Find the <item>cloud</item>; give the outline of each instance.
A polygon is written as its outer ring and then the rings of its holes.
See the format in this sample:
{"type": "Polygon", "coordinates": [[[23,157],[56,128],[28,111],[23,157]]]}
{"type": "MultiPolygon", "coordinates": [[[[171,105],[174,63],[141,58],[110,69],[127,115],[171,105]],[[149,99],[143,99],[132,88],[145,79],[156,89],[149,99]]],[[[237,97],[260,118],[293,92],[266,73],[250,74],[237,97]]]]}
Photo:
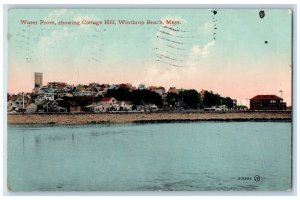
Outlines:
{"type": "Polygon", "coordinates": [[[92,20],[97,21],[99,20],[97,16],[93,15],[76,15],[75,17],[74,15],[73,21],[81,21],[85,20],[90,21],[88,20],[94,21],[92,20]]]}
{"type": "Polygon", "coordinates": [[[194,45],[192,48],[192,55],[195,56],[207,56],[210,52],[210,48],[214,46],[215,45],[215,41],[209,41],[209,42],[202,47],[201,47],[198,45],[194,45]]]}
{"type": "Polygon", "coordinates": [[[175,83],[182,82],[182,81],[187,79],[186,74],[186,70],[185,68],[181,68],[169,67],[165,65],[158,63],[147,62],[145,65],[145,71],[143,72],[143,76],[141,76],[135,80],[136,84],[140,83],[144,83],[147,85],[160,85],[168,87],[172,86],[176,86],[175,83]]]}
{"type": "Polygon", "coordinates": [[[49,20],[53,20],[57,18],[57,17],[61,17],[61,16],[66,14],[67,13],[67,9],[57,9],[52,11],[47,15],[48,16],[44,19],[49,20]]]}
{"type": "Polygon", "coordinates": [[[210,32],[213,28],[213,23],[210,21],[206,22],[201,26],[199,27],[198,28],[199,33],[205,33],[210,32]]]}

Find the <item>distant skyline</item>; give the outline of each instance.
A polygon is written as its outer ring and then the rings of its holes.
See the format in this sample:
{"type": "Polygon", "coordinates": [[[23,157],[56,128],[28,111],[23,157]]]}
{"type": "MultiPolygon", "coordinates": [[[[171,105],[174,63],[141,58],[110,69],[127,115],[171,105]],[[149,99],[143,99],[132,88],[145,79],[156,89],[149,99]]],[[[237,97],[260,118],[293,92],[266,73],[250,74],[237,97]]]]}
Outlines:
{"type": "Polygon", "coordinates": [[[247,100],[259,94],[273,94],[280,96],[279,90],[283,90],[282,96],[287,105],[291,105],[291,80],[292,30],[291,11],[287,9],[264,9],[265,15],[262,19],[259,15],[260,9],[220,9],[214,14],[210,9],[10,9],[8,18],[8,93],[31,92],[34,85],[34,72],[43,72],[43,83],[57,81],[75,85],[79,83],[86,84],[93,82],[114,84],[131,83],[136,86],[140,84],[168,87],[202,90],[210,90],[223,96],[228,96],[245,104],[247,100]],[[90,21],[97,22],[105,20],[115,20],[117,25],[22,25],[19,20],[72,21],[90,21]],[[119,25],[118,20],[133,20],[137,22],[145,21],[172,20],[182,22],[176,25],[149,25],[145,24],[119,25]]]}

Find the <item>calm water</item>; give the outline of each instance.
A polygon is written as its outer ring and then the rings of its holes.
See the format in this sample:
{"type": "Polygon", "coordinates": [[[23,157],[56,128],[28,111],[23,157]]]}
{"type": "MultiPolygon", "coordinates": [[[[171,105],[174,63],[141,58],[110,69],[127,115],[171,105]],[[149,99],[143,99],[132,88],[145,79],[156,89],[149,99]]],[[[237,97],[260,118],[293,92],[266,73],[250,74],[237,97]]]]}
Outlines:
{"type": "Polygon", "coordinates": [[[133,191],[178,191],[261,190],[287,190],[291,188],[291,123],[285,122],[193,122],[189,123],[130,124],[112,125],[72,125],[64,126],[56,125],[52,126],[32,125],[8,125],[8,184],[12,191],[133,191]],[[254,181],[254,175],[259,175],[260,181],[254,181]],[[239,179],[246,176],[247,180],[239,179]]]}

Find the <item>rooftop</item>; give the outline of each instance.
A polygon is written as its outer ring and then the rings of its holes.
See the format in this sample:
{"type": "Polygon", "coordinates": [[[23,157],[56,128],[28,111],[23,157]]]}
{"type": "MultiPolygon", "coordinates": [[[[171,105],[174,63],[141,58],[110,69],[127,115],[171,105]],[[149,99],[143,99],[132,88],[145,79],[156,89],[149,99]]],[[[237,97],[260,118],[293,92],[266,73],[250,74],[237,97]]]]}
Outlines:
{"type": "Polygon", "coordinates": [[[251,100],[271,100],[269,99],[276,100],[281,100],[283,99],[275,95],[256,95],[256,96],[250,99],[251,100]]]}
{"type": "Polygon", "coordinates": [[[113,97],[105,97],[101,99],[101,102],[106,102],[110,101],[113,97]]]}

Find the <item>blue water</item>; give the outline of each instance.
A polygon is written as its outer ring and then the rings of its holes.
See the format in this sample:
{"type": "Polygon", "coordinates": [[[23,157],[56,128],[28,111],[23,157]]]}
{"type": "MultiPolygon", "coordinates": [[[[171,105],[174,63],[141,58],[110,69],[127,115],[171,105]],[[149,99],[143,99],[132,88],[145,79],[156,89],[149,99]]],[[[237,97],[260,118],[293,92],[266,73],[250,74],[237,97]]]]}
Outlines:
{"type": "Polygon", "coordinates": [[[159,190],[168,191],[224,191],[233,190],[237,191],[286,190],[291,189],[291,123],[287,122],[195,122],[185,123],[122,124],[82,125],[48,125],[8,125],[8,186],[13,191],[155,191],[159,190]],[[259,181],[253,180],[256,175],[260,177],[259,181]]]}

